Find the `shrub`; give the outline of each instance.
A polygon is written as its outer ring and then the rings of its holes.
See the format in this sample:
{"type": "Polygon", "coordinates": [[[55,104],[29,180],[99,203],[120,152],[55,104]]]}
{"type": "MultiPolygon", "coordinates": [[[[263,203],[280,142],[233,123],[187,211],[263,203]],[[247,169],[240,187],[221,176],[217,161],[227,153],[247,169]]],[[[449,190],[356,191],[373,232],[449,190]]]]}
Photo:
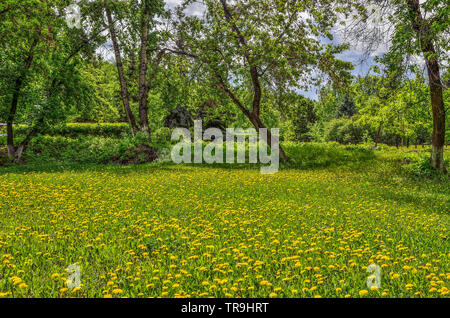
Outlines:
{"type": "MultiPolygon", "coordinates": [[[[333,143],[306,143],[284,142],[282,146],[291,161],[288,165],[288,167],[297,168],[321,168],[330,166],[351,165],[357,165],[363,162],[374,158],[374,154],[371,148],[367,146],[357,145],[341,145],[335,142],[333,143]]],[[[245,148],[245,163],[248,164],[249,156],[249,145],[247,141],[245,148]]],[[[223,145],[223,162],[226,163],[226,154],[227,148],[225,142],[223,145]]],[[[234,152],[234,161],[236,166],[237,152],[237,143],[235,143],[234,152]]],[[[193,163],[194,151],[194,145],[191,143],[191,158],[193,163]]],[[[203,150],[209,142],[203,142],[202,144],[203,150]]]]}
{"type": "Polygon", "coordinates": [[[26,153],[26,160],[35,162],[82,163],[88,163],[99,164],[110,163],[113,157],[118,157],[125,156],[126,150],[133,146],[133,140],[130,138],[125,138],[119,139],[88,136],[74,139],[61,136],[45,136],[41,135],[32,139],[26,153]]]}
{"type": "MultiPolygon", "coordinates": [[[[427,155],[422,154],[414,156],[409,155],[404,157],[403,160],[404,167],[408,173],[416,177],[432,179],[433,178],[444,178],[446,177],[442,172],[432,168],[431,165],[431,157],[428,152],[427,155]]],[[[445,163],[448,168],[448,159],[445,163]]]]}
{"type": "Polygon", "coordinates": [[[162,148],[166,148],[172,143],[171,141],[171,137],[172,129],[166,127],[162,127],[154,131],[152,135],[152,145],[159,149],[162,148]]]}
{"type": "Polygon", "coordinates": [[[334,119],[327,123],[324,128],[324,137],[325,141],[333,141],[338,142],[344,144],[357,144],[363,142],[363,138],[365,134],[365,128],[357,121],[355,117],[345,118],[347,117],[341,117],[343,118],[334,119]]]}
{"type": "Polygon", "coordinates": [[[292,167],[303,168],[315,168],[331,166],[357,164],[374,158],[373,151],[368,147],[360,145],[346,145],[341,145],[335,142],[331,142],[329,143],[284,143],[283,146],[288,157],[290,158],[292,167]]]}
{"type": "MultiPolygon", "coordinates": [[[[61,136],[71,138],[76,138],[86,136],[92,136],[114,138],[120,138],[131,134],[131,129],[127,123],[109,123],[101,124],[71,123],[66,124],[51,128],[45,132],[46,135],[55,136],[61,136]]],[[[23,125],[21,125],[16,127],[15,132],[16,136],[22,136],[27,133],[28,127],[23,125]]]]}

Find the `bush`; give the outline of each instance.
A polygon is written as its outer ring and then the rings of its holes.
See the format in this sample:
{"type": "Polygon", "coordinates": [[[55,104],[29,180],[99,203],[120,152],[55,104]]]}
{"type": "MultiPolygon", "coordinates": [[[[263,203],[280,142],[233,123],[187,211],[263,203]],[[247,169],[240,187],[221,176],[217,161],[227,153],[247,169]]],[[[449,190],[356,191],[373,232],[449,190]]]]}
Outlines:
{"type": "Polygon", "coordinates": [[[157,158],[156,150],[149,145],[140,140],[145,137],[137,138],[133,138],[128,136],[121,138],[110,138],[90,136],[74,138],[70,138],[61,136],[54,136],[40,135],[32,139],[25,154],[25,160],[29,162],[38,163],[99,164],[118,163],[123,164],[151,162],[157,158]]]}
{"type": "Polygon", "coordinates": [[[81,137],[75,139],[61,136],[45,136],[41,135],[32,139],[25,155],[27,161],[40,162],[50,162],[91,163],[109,163],[112,157],[123,153],[130,145],[129,139],[119,139],[96,137],[91,136],[81,137]]]}
{"type": "Polygon", "coordinates": [[[360,163],[374,158],[374,154],[370,147],[359,145],[341,145],[335,142],[331,142],[329,143],[284,143],[283,146],[288,157],[290,158],[292,167],[301,168],[315,168],[331,166],[360,164],[360,163]]]}
{"type": "Polygon", "coordinates": [[[172,143],[171,140],[172,129],[166,127],[162,127],[154,131],[152,135],[152,145],[159,149],[163,148],[167,148],[172,143]]]}
{"type": "Polygon", "coordinates": [[[324,137],[325,141],[333,141],[338,142],[344,144],[357,144],[362,142],[365,134],[365,128],[357,121],[355,117],[349,117],[351,118],[342,117],[344,118],[334,119],[327,123],[326,124],[324,130],[324,137]]]}
{"type": "MultiPolygon", "coordinates": [[[[131,130],[128,123],[115,123],[97,124],[75,123],[70,123],[52,128],[45,132],[46,135],[55,136],[61,136],[71,138],[75,138],[87,136],[92,136],[112,138],[119,138],[131,135],[131,130]]],[[[21,125],[16,127],[15,132],[16,136],[24,136],[28,130],[28,126],[21,125]]]]}
{"type": "MultiPolygon", "coordinates": [[[[371,148],[367,146],[341,145],[337,143],[306,143],[284,142],[282,146],[290,160],[288,167],[305,169],[303,168],[321,168],[330,166],[353,165],[357,165],[363,162],[374,158],[374,154],[371,148]]],[[[248,164],[249,158],[249,145],[247,141],[245,148],[245,164],[248,164]]],[[[236,166],[237,152],[237,143],[235,143],[234,152],[234,166],[236,166]]],[[[226,163],[226,142],[223,145],[223,162],[226,163]]],[[[194,156],[194,145],[191,143],[191,157],[192,163],[194,156]]],[[[203,142],[202,144],[203,150],[209,142],[203,142]]]]}
{"type": "Polygon", "coordinates": [[[0,166],[4,166],[8,164],[9,162],[10,164],[10,159],[8,157],[6,149],[0,149],[0,166]]]}
{"type": "MultiPolygon", "coordinates": [[[[424,154],[410,155],[405,155],[402,161],[404,168],[406,172],[416,177],[423,178],[433,179],[434,178],[448,178],[448,176],[445,176],[442,172],[432,168],[431,165],[431,157],[428,153],[424,154]]],[[[449,163],[448,160],[444,160],[447,167],[449,163]]]]}

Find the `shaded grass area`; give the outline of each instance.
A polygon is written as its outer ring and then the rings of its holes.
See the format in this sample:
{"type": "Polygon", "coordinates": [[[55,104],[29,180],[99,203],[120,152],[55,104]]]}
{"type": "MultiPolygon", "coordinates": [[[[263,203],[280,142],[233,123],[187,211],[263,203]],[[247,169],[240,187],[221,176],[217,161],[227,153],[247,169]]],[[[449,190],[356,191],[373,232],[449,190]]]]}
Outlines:
{"type": "MultiPolygon", "coordinates": [[[[17,171],[80,168],[111,163],[113,158],[127,158],[129,149],[133,149],[137,147],[136,141],[129,139],[119,139],[99,137],[88,137],[75,139],[58,136],[42,136],[34,139],[25,157],[25,164],[19,165],[5,164],[9,171],[17,171]]],[[[374,159],[374,153],[368,146],[348,145],[342,145],[335,143],[288,143],[283,143],[283,147],[291,160],[288,164],[280,163],[283,168],[309,169],[336,166],[354,166],[374,159]]],[[[224,163],[209,164],[208,167],[220,168],[247,169],[259,168],[262,164],[237,163],[237,153],[240,146],[235,143],[234,156],[234,164],[225,163],[226,146],[225,143],[222,150],[224,163]]],[[[159,149],[159,159],[155,163],[160,166],[172,163],[170,151],[171,145],[163,145],[159,144],[153,146],[159,149]]],[[[248,143],[243,149],[247,163],[249,156],[248,143]]],[[[192,146],[191,155],[192,159],[194,151],[192,146]]],[[[204,143],[203,148],[208,144],[204,143]]],[[[191,164],[195,166],[199,164],[191,164]]]]}

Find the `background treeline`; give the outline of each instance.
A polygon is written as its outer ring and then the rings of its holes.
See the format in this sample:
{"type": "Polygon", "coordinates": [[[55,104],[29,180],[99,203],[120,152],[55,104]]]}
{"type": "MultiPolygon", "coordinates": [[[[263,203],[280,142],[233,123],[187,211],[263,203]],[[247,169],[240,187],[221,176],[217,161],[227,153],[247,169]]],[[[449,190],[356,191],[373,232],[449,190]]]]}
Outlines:
{"type": "MultiPolygon", "coordinates": [[[[390,90],[387,97],[386,80],[380,75],[368,75],[364,77],[356,77],[345,90],[336,89],[326,84],[319,92],[317,100],[308,99],[297,92],[280,95],[268,93],[261,104],[264,111],[263,120],[273,127],[281,127],[281,141],[306,142],[337,142],[342,144],[381,143],[392,146],[405,146],[430,145],[433,126],[428,86],[424,77],[419,75],[401,81],[394,90],[390,90]]],[[[150,127],[157,137],[162,134],[170,137],[170,132],[163,128],[192,127],[194,119],[202,119],[205,127],[247,127],[251,126],[243,115],[225,100],[221,105],[211,99],[203,102],[194,85],[182,75],[172,69],[171,76],[162,76],[149,94],[151,114],[149,118],[150,127]]],[[[120,101],[120,94],[112,62],[105,61],[99,62],[97,56],[94,65],[86,63],[85,67],[91,69],[85,72],[94,83],[90,106],[79,109],[76,104],[67,118],[68,124],[49,128],[46,134],[73,137],[79,135],[118,136],[132,133],[126,123],[126,115],[120,101]],[[101,123],[125,123],[122,125],[101,125],[101,123]],[[75,125],[70,123],[86,123],[86,125],[75,125]]],[[[18,126],[15,133],[23,136],[27,130],[26,126],[18,126]]],[[[444,96],[447,105],[450,97],[447,89],[444,96]]],[[[132,102],[131,107],[136,113],[138,105],[132,102]]],[[[450,137],[450,127],[446,125],[446,136],[450,137]]],[[[449,82],[448,72],[442,77],[449,82]]],[[[198,87],[205,90],[209,87],[198,87]]]]}
{"type": "Polygon", "coordinates": [[[191,127],[195,119],[202,119],[204,127],[280,128],[282,144],[280,155],[284,163],[295,162],[299,158],[287,156],[287,143],[310,142],[316,143],[331,142],[377,146],[381,143],[393,146],[432,145],[431,166],[445,172],[443,152],[449,133],[447,105],[449,100],[448,45],[448,4],[444,1],[430,1],[420,4],[415,1],[389,1],[361,2],[357,0],[286,1],[256,0],[239,1],[209,0],[204,2],[202,16],[186,14],[194,1],[182,1],[180,6],[169,10],[163,0],[92,1],[82,0],[78,2],[81,14],[80,29],[67,22],[66,10],[71,1],[59,0],[5,0],[0,3],[0,122],[4,123],[1,154],[13,163],[44,157],[62,158],[64,141],[72,145],[63,158],[81,156],[82,150],[73,145],[79,140],[93,157],[93,162],[136,162],[152,160],[166,151],[172,127],[191,127]],[[370,72],[364,76],[352,76],[355,65],[338,57],[349,48],[349,43],[334,41],[337,28],[358,26],[359,31],[345,33],[359,35],[354,40],[366,44],[368,54],[381,42],[374,32],[367,34],[367,24],[374,13],[392,27],[388,52],[377,57],[370,72]],[[306,98],[300,92],[313,89],[318,91],[317,101],[306,98]],[[112,149],[97,155],[104,148],[112,149]]]}

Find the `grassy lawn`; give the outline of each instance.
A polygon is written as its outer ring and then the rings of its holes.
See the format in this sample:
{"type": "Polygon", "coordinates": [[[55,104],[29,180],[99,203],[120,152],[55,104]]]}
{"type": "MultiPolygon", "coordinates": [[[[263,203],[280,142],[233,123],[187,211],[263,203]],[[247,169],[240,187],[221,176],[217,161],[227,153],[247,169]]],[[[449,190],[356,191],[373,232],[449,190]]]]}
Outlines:
{"type": "Polygon", "coordinates": [[[449,236],[450,184],[446,181],[419,180],[385,172],[380,158],[358,168],[330,168],[306,170],[285,169],[273,175],[261,175],[258,169],[227,169],[202,166],[147,165],[130,167],[106,166],[85,169],[32,172],[4,170],[0,177],[0,296],[9,297],[317,297],[448,297],[450,286],[450,247],[449,236]],[[81,269],[81,288],[66,288],[67,266],[77,263],[81,269]],[[381,267],[381,288],[370,290],[366,283],[370,263],[381,267]]]}

